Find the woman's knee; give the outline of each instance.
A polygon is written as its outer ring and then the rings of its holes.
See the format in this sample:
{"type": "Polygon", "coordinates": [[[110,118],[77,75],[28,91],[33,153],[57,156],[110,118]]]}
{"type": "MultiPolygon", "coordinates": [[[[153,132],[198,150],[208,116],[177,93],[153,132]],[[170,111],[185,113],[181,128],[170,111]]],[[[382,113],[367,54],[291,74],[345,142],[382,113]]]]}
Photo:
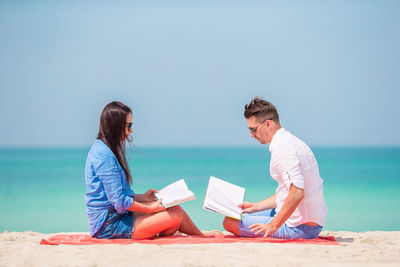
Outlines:
{"type": "Polygon", "coordinates": [[[167,212],[172,219],[175,223],[180,225],[182,221],[181,208],[179,206],[176,206],[169,208],[164,212],[167,212]]]}
{"type": "Polygon", "coordinates": [[[173,211],[178,213],[180,214],[185,211],[178,205],[171,207],[166,210],[173,210],[173,211]]]}

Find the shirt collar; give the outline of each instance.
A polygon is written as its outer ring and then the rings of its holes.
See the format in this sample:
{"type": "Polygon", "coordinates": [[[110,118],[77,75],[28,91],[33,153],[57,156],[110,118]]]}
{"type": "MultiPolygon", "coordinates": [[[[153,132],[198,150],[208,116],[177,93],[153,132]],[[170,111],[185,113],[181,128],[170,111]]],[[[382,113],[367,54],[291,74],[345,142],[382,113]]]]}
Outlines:
{"type": "Polygon", "coordinates": [[[285,131],[285,130],[282,126],[281,128],[277,130],[275,134],[273,136],[270,143],[269,147],[269,151],[272,152],[274,146],[277,141],[280,137],[285,131]]]}

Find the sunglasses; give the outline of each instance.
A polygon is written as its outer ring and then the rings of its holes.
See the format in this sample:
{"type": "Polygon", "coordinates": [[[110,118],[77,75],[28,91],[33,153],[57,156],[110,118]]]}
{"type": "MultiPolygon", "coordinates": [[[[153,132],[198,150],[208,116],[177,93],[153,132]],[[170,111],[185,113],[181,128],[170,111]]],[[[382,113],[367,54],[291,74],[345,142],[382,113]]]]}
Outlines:
{"type": "Polygon", "coordinates": [[[272,120],[274,118],[268,118],[270,119],[266,119],[259,124],[257,126],[253,128],[249,128],[250,132],[255,135],[258,127],[264,123],[268,120],[272,120]]]}
{"type": "Polygon", "coordinates": [[[125,123],[128,128],[128,132],[129,131],[131,130],[133,124],[131,123],[125,123]]]}

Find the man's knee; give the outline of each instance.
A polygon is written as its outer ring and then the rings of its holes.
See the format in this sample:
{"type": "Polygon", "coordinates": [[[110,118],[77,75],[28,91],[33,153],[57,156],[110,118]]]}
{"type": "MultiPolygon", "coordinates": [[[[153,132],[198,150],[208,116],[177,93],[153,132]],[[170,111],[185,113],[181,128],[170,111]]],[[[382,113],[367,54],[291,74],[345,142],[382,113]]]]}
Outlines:
{"type": "Polygon", "coordinates": [[[238,236],[240,235],[239,232],[239,222],[238,220],[227,217],[225,217],[223,223],[223,225],[224,229],[238,236]]]}

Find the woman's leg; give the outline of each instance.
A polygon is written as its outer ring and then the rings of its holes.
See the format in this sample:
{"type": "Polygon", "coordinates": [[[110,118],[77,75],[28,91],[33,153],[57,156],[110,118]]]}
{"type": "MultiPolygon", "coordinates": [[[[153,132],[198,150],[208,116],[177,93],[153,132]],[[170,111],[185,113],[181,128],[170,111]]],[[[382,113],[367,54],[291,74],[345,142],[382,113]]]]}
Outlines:
{"type": "Polygon", "coordinates": [[[149,238],[154,236],[160,233],[167,233],[171,235],[177,231],[182,221],[181,214],[177,211],[173,209],[168,209],[168,210],[156,213],[150,214],[146,214],[137,216],[135,220],[134,230],[132,234],[132,238],[135,239],[149,238]]]}
{"type": "Polygon", "coordinates": [[[135,223],[134,230],[132,234],[132,238],[136,239],[153,237],[158,234],[162,236],[173,235],[177,230],[188,235],[211,236],[222,234],[218,231],[211,231],[207,233],[202,233],[198,228],[193,222],[187,213],[179,206],[176,206],[169,208],[165,211],[153,214],[146,214],[136,217],[135,223]]]}
{"type": "Polygon", "coordinates": [[[202,236],[203,234],[193,222],[187,213],[179,206],[175,206],[170,208],[171,209],[173,209],[180,214],[182,221],[178,230],[183,233],[187,234],[188,235],[198,235],[202,236]]]}
{"type": "Polygon", "coordinates": [[[194,223],[186,212],[179,206],[173,206],[175,207],[171,207],[171,209],[174,209],[180,213],[182,220],[181,224],[178,230],[183,233],[190,235],[207,236],[218,236],[223,235],[220,231],[216,230],[206,231],[200,231],[196,225],[194,223]]]}

